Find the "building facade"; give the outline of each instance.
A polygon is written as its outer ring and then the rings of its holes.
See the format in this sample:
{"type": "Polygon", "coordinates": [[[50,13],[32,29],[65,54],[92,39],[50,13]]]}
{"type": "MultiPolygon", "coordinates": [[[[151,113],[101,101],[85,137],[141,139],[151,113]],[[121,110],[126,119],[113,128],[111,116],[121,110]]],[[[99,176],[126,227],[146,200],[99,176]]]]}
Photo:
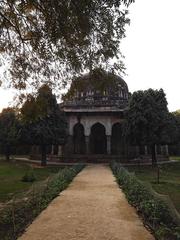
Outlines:
{"type": "MultiPolygon", "coordinates": [[[[130,146],[125,139],[123,132],[123,123],[125,120],[125,112],[128,106],[128,102],[130,95],[126,82],[120,77],[108,72],[102,71],[97,73],[88,74],[74,80],[64,100],[61,104],[60,107],[66,114],[68,125],[68,136],[67,141],[62,150],[61,146],[59,150],[59,155],[63,155],[64,158],[73,159],[78,159],[78,157],[86,158],[93,158],[114,159],[125,160],[136,158],[141,155],[146,155],[150,154],[150,150],[145,146],[130,146]]],[[[167,146],[157,146],[157,153],[160,155],[168,155],[168,151],[167,146]]]]}
{"type": "Polygon", "coordinates": [[[125,145],[122,130],[122,124],[124,120],[124,112],[128,105],[129,93],[128,86],[122,78],[109,73],[103,72],[101,81],[98,79],[94,80],[95,76],[88,74],[79,79],[76,79],[69,90],[71,94],[60,106],[66,115],[68,123],[68,139],[66,144],[63,149],[64,156],[87,155],[125,155],[125,145]],[[104,82],[103,86],[94,86],[95,81],[99,81],[104,82]]]}
{"type": "MultiPolygon", "coordinates": [[[[102,70],[96,70],[90,74],[90,73],[78,78],[74,79],[68,92],[64,97],[63,101],[60,105],[61,110],[64,111],[66,116],[68,125],[67,134],[67,138],[64,146],[52,146],[49,152],[48,161],[64,161],[70,162],[79,161],[102,162],[111,160],[130,161],[140,159],[144,161],[151,161],[151,150],[146,146],[131,146],[124,137],[123,124],[125,120],[125,113],[128,106],[130,95],[126,82],[120,77],[102,70]]],[[[168,158],[168,145],[164,146],[156,146],[156,151],[158,156],[158,160],[163,160],[168,158]]],[[[36,145],[32,151],[38,155],[38,150],[36,145]]]]}

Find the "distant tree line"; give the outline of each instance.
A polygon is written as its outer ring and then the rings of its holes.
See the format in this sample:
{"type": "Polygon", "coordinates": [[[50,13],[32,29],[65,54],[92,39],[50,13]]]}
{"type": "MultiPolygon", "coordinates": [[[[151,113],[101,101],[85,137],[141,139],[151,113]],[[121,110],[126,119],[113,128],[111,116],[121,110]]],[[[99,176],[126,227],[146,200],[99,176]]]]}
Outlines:
{"type": "Polygon", "coordinates": [[[29,95],[26,100],[21,109],[17,110],[18,109],[8,108],[4,109],[0,115],[0,143],[1,151],[5,156],[8,161],[10,156],[13,152],[13,148],[22,145],[30,146],[34,145],[38,145],[41,150],[41,164],[46,166],[46,161],[47,147],[50,145],[61,145],[65,143],[66,135],[66,121],[64,113],[60,109],[57,103],[55,95],[52,94],[52,90],[46,85],[43,85],[37,92],[36,96],[29,95]]]}
{"type": "Polygon", "coordinates": [[[177,143],[180,139],[180,115],[178,114],[170,113],[167,106],[167,102],[165,94],[163,89],[157,90],[149,89],[144,91],[137,91],[133,93],[130,99],[128,108],[126,112],[125,132],[124,133],[130,144],[139,146],[144,145],[148,146],[151,150],[152,158],[152,164],[155,165],[157,164],[156,145],[160,145],[177,143]]]}
{"type": "MultiPolygon", "coordinates": [[[[48,146],[53,145],[62,145],[66,143],[67,129],[67,124],[65,114],[60,109],[55,96],[52,92],[52,89],[46,85],[42,85],[38,90],[35,96],[29,95],[26,100],[21,109],[7,108],[2,111],[0,115],[0,147],[1,151],[5,156],[8,161],[13,151],[13,149],[23,145],[28,146],[36,145],[40,147],[41,151],[41,164],[46,166],[46,158],[48,146]]],[[[158,90],[149,89],[144,91],[138,91],[133,93],[129,101],[129,105],[125,112],[124,135],[128,144],[138,146],[147,146],[151,149],[152,159],[152,164],[157,165],[156,145],[177,144],[180,140],[180,112],[170,113],[167,106],[167,102],[165,94],[162,89],[158,90]]]]}
{"type": "Polygon", "coordinates": [[[172,142],[172,143],[169,147],[169,151],[171,155],[179,155],[180,157],[180,110],[176,110],[178,111],[172,112],[172,113],[176,121],[177,130],[176,135],[176,141],[172,142]]]}

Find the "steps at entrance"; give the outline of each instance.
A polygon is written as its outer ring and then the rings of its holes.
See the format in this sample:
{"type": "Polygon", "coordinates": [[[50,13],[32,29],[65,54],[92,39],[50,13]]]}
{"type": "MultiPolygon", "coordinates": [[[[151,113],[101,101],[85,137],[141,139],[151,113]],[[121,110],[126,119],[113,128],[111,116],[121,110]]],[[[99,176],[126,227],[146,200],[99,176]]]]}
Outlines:
{"type": "Polygon", "coordinates": [[[72,162],[72,163],[77,162],[94,163],[107,163],[113,160],[118,160],[118,161],[123,159],[123,156],[106,155],[102,154],[88,155],[72,154],[74,155],[65,156],[61,157],[57,156],[49,156],[49,161],[72,162]]]}

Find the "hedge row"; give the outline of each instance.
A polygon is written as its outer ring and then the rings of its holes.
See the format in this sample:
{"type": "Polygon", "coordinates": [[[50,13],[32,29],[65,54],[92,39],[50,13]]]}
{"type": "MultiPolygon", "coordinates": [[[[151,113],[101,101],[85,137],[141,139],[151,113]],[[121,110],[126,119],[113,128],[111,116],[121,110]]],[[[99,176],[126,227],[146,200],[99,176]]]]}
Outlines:
{"type": "Polygon", "coordinates": [[[23,198],[19,199],[14,199],[3,208],[0,212],[0,240],[13,240],[17,239],[19,235],[23,233],[25,229],[42,210],[46,208],[51,201],[63,190],[65,189],[77,174],[81,171],[84,166],[79,164],[70,168],[66,168],[62,169],[54,176],[46,181],[32,187],[31,191],[26,194],[23,198]]]}
{"type": "Polygon", "coordinates": [[[173,211],[169,205],[159,196],[153,193],[153,191],[145,185],[135,176],[131,174],[123,167],[119,164],[115,162],[111,163],[111,168],[117,180],[117,182],[121,187],[125,194],[130,204],[134,206],[137,210],[137,211],[142,217],[146,225],[150,227],[156,239],[161,240],[180,240],[180,234],[179,219],[173,215],[173,211]]]}

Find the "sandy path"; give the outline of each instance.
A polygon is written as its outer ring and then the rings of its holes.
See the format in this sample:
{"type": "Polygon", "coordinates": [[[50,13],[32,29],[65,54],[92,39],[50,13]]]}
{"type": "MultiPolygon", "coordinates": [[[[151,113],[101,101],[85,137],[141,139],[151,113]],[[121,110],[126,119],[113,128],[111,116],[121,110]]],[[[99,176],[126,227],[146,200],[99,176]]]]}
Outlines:
{"type": "Polygon", "coordinates": [[[141,221],[136,214],[134,209],[128,204],[123,194],[118,187],[109,167],[101,165],[89,165],[76,177],[67,190],[63,191],[60,196],[53,200],[47,209],[42,212],[32,224],[28,227],[27,232],[18,240],[152,240],[154,239],[150,233],[145,229],[141,221]]]}

